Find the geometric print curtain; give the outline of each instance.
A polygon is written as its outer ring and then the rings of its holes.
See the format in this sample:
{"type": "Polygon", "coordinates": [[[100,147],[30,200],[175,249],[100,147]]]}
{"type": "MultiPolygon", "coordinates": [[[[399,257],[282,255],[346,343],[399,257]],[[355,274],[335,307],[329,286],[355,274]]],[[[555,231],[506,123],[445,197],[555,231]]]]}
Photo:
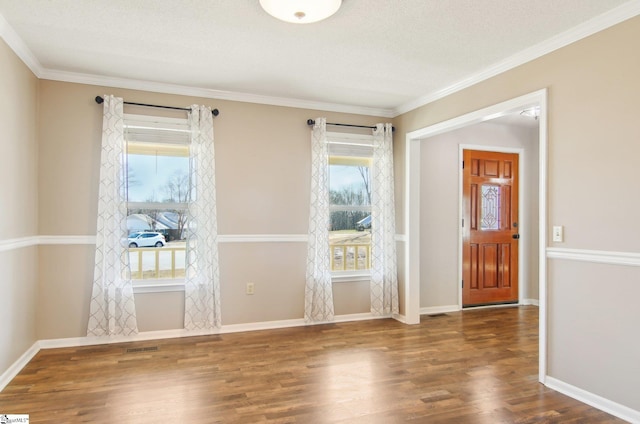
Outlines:
{"type": "Polygon", "coordinates": [[[123,100],[114,96],[104,95],[102,141],[95,259],[94,276],[87,331],[88,336],[130,335],[138,332],[129,263],[127,240],[128,235],[127,226],[126,182],[125,173],[127,166],[124,127],[123,100]]]}
{"type": "Polygon", "coordinates": [[[311,143],[311,170],[310,207],[306,275],[304,320],[308,323],[332,321],[334,317],[334,308],[330,264],[329,227],[330,223],[329,174],[329,144],[326,137],[326,118],[317,118],[312,130],[311,143]]]}
{"type": "Polygon", "coordinates": [[[398,297],[397,264],[395,233],[396,235],[395,220],[394,185],[392,133],[393,129],[391,124],[377,124],[374,132],[373,152],[371,208],[371,311],[373,315],[399,314],[398,297]]]}
{"type": "Polygon", "coordinates": [[[190,156],[190,199],[188,203],[186,233],[187,244],[186,252],[185,302],[184,328],[188,330],[213,330],[221,327],[220,288],[216,199],[215,162],[213,120],[211,109],[204,106],[192,105],[189,117],[191,133],[190,156]]]}

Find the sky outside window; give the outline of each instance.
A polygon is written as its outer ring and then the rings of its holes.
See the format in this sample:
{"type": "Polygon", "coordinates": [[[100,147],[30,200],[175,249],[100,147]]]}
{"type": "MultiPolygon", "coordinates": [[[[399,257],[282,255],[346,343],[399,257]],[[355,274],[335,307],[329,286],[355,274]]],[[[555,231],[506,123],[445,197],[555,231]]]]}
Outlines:
{"type": "Polygon", "coordinates": [[[358,170],[358,166],[348,165],[330,165],[330,183],[329,185],[330,191],[335,191],[339,192],[349,188],[351,192],[358,193],[365,192],[365,188],[363,178],[358,170]]]}
{"type": "Polygon", "coordinates": [[[185,175],[189,174],[189,157],[158,155],[136,154],[128,154],[129,181],[128,194],[128,202],[150,202],[148,201],[160,202],[164,201],[168,196],[166,188],[171,178],[180,174],[185,175]]]}

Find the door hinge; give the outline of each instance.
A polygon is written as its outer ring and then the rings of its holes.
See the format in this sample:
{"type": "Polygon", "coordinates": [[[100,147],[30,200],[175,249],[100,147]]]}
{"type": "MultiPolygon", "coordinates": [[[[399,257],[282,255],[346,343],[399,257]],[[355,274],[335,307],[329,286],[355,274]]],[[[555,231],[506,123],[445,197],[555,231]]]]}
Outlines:
{"type": "Polygon", "coordinates": [[[463,284],[461,284],[463,289],[464,287],[464,281],[463,279],[461,283],[463,284]]]}
{"type": "Polygon", "coordinates": [[[462,169],[464,169],[465,165],[464,159],[462,162],[462,169]]]}
{"type": "Polygon", "coordinates": [[[464,217],[462,220],[462,227],[464,227],[464,217]]]}

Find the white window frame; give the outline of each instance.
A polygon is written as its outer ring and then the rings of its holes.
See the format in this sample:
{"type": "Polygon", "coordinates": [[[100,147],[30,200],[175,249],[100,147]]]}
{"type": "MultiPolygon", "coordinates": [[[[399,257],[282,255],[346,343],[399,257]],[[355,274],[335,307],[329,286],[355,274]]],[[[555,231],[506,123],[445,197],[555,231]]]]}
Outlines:
{"type": "MultiPolygon", "coordinates": [[[[329,157],[338,156],[373,157],[373,135],[369,135],[350,133],[327,132],[326,137],[329,144],[329,157]]],[[[332,283],[367,281],[371,279],[371,270],[362,270],[331,271],[332,283]]],[[[361,210],[371,212],[371,205],[367,206],[352,206],[330,205],[330,211],[351,210],[361,210]]]]}
{"type": "MultiPolygon", "coordinates": [[[[127,143],[127,150],[125,154],[129,154],[129,142],[139,146],[147,143],[151,146],[174,145],[183,145],[187,146],[190,144],[191,134],[188,118],[177,118],[143,115],[124,114],[124,121],[125,139],[127,143]]],[[[132,285],[135,293],[146,293],[165,292],[184,291],[184,277],[174,278],[132,279],[132,285]]],[[[169,209],[184,210],[189,206],[185,203],[137,202],[127,202],[127,209],[151,209],[164,210],[169,209]]]]}

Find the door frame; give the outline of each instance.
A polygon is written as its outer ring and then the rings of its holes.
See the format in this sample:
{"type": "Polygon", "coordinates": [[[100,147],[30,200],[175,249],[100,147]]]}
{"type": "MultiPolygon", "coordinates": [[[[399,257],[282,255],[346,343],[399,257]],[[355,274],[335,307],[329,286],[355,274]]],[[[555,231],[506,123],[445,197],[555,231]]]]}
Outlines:
{"type": "Polygon", "coordinates": [[[544,384],[547,372],[547,266],[546,252],[548,228],[547,183],[547,89],[543,89],[481,109],[407,133],[405,143],[405,213],[404,286],[404,321],[409,324],[420,324],[420,318],[420,157],[420,147],[422,142],[428,142],[430,137],[489,120],[536,105],[540,107],[539,124],[539,206],[538,212],[539,228],[538,236],[539,246],[538,250],[539,292],[539,381],[544,384]]]}
{"type": "MultiPolygon", "coordinates": [[[[471,150],[504,153],[513,153],[518,154],[518,231],[521,235],[524,229],[528,231],[529,222],[524,217],[524,197],[530,195],[526,189],[525,180],[527,174],[525,167],[525,148],[519,148],[466,144],[459,144],[459,160],[458,173],[459,185],[458,189],[459,223],[465,218],[464,213],[463,187],[464,181],[462,164],[464,150],[471,150]]],[[[518,248],[518,306],[523,304],[524,295],[528,289],[528,282],[524,278],[524,265],[530,265],[525,261],[529,256],[529,251],[527,243],[519,243],[518,248]]],[[[458,281],[463,281],[463,246],[463,231],[459,227],[458,236],[458,281]]],[[[458,286],[458,306],[460,310],[464,309],[463,304],[463,291],[460,283],[458,286]]],[[[502,305],[491,305],[491,307],[498,307],[502,305]]],[[[513,304],[508,304],[504,306],[513,306],[513,304]]]]}

